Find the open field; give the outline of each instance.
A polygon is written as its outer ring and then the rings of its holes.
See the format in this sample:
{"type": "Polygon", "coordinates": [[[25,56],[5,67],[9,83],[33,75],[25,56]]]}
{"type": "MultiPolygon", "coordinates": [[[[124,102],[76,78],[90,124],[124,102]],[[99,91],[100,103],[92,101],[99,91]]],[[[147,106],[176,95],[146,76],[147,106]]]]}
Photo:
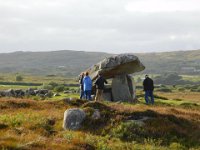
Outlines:
{"type": "Polygon", "coordinates": [[[164,97],[168,97],[166,98],[182,101],[180,100],[185,101],[192,102],[200,104],[200,92],[175,92],[169,93],[157,92],[158,95],[162,95],[164,97]]]}
{"type": "Polygon", "coordinates": [[[194,76],[188,75],[182,75],[183,79],[196,82],[199,81],[200,81],[200,76],[198,75],[192,75],[194,76]]]}
{"type": "MultiPolygon", "coordinates": [[[[16,150],[49,149],[94,150],[92,149],[105,150],[126,150],[145,149],[166,150],[170,149],[175,150],[185,150],[189,149],[194,150],[200,149],[200,92],[191,92],[191,89],[187,89],[187,86],[168,86],[156,87],[155,92],[155,105],[145,105],[144,100],[144,94],[141,88],[137,89],[137,94],[138,102],[134,104],[115,102],[109,102],[97,103],[78,100],[79,94],[75,93],[64,93],[65,87],[59,92],[60,96],[43,99],[36,97],[13,98],[3,97],[0,98],[0,149],[16,150]],[[82,127],[79,131],[64,131],[62,127],[63,113],[67,108],[80,108],[85,110],[87,115],[82,127]],[[98,120],[91,119],[91,112],[95,109],[99,109],[102,117],[98,120]],[[131,120],[143,117],[148,117],[152,119],[146,120],[144,125],[140,126],[131,120]],[[170,92],[165,92],[167,88],[170,92]],[[72,99],[69,103],[68,99],[72,99]]],[[[42,86],[3,85],[0,86],[0,90],[13,89],[43,88],[50,83],[58,83],[57,87],[63,84],[76,84],[77,80],[58,76],[35,76],[23,75],[23,83],[43,83],[42,86]]],[[[15,74],[1,74],[0,82],[15,82],[15,74]]],[[[78,87],[70,86],[65,89],[77,89],[78,87]]],[[[51,90],[57,93],[56,87],[51,90]]],[[[142,86],[141,82],[136,85],[142,86]]],[[[142,74],[135,77],[142,77],[142,74]]]]}
{"type": "MultiPolygon", "coordinates": [[[[55,99],[51,98],[50,100],[38,101],[27,99],[5,98],[0,98],[0,145],[1,149],[66,149],[83,149],[97,149],[102,150],[123,149],[156,149],[160,150],[175,149],[200,149],[200,105],[189,105],[195,102],[200,103],[198,98],[190,103],[189,99],[195,99],[191,93],[185,97],[178,101],[178,96],[180,93],[173,93],[173,95],[165,93],[160,93],[156,93],[156,102],[155,106],[148,106],[144,104],[144,99],[142,96],[138,96],[139,102],[135,104],[106,102],[102,103],[96,103],[73,99],[73,103],[69,103],[61,99],[68,97],[78,97],[78,94],[65,95],[63,94],[55,99]],[[91,120],[91,118],[87,118],[87,121],[83,123],[83,127],[78,131],[64,131],[62,128],[62,124],[63,114],[66,109],[77,107],[87,110],[85,111],[98,108],[102,116],[100,120],[91,120]],[[131,118],[137,118],[143,116],[154,118],[146,121],[144,126],[141,127],[128,120],[131,118]],[[177,101],[178,102],[186,103],[188,105],[181,105],[181,103],[173,103],[177,101]],[[169,100],[163,100],[163,98],[167,98],[169,100]]],[[[138,91],[138,93],[142,94],[142,91],[138,91]]]]}
{"type": "MultiPolygon", "coordinates": [[[[61,84],[71,83],[72,84],[77,82],[77,79],[73,78],[69,78],[69,77],[67,78],[63,76],[50,75],[44,76],[34,76],[26,74],[19,74],[21,77],[22,75],[23,80],[20,82],[35,83],[48,83],[53,81],[54,82],[61,84]]],[[[1,81],[12,82],[16,82],[16,77],[17,73],[15,74],[1,73],[0,76],[0,83],[1,81]]]]}

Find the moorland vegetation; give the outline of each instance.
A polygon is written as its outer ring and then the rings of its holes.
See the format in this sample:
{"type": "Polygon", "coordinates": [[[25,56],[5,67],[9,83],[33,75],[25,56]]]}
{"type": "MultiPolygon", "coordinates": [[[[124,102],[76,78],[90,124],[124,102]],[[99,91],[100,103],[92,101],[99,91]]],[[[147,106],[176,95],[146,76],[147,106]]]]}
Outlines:
{"type": "MultiPolygon", "coordinates": [[[[198,90],[199,86],[191,84],[183,85],[156,85],[155,92],[155,105],[145,105],[144,98],[144,94],[141,88],[141,82],[137,84],[137,96],[138,102],[134,104],[118,102],[109,102],[105,101],[100,103],[87,101],[78,99],[79,94],[75,92],[79,88],[76,86],[68,86],[72,83],[76,83],[76,79],[69,79],[57,76],[45,77],[22,75],[24,80],[20,82],[39,83],[45,83],[38,86],[32,86],[39,89],[42,88],[48,88],[54,92],[59,92],[60,96],[43,99],[36,97],[22,97],[24,98],[4,97],[0,97],[0,148],[16,150],[23,149],[65,149],[90,150],[97,149],[101,150],[130,149],[150,149],[165,150],[170,149],[181,150],[179,149],[188,150],[186,149],[196,150],[200,148],[200,121],[200,94],[198,90]],[[87,114],[86,119],[83,123],[81,129],[77,131],[68,130],[64,131],[62,127],[63,117],[64,111],[70,108],[82,108],[87,114]],[[101,116],[99,120],[94,120],[91,116],[95,109],[99,109],[101,116]],[[134,121],[144,117],[149,117],[150,119],[145,121],[142,126],[134,121]],[[67,90],[75,91],[70,93],[63,93],[67,90]]],[[[1,89],[15,88],[16,89],[33,87],[29,85],[1,85],[1,89]]],[[[2,79],[7,79],[11,82],[16,82],[15,75],[10,74],[5,76],[1,74],[2,79]]],[[[184,79],[189,79],[189,76],[180,76],[184,79]]],[[[142,76],[137,76],[140,77],[142,81],[142,76]]]]}

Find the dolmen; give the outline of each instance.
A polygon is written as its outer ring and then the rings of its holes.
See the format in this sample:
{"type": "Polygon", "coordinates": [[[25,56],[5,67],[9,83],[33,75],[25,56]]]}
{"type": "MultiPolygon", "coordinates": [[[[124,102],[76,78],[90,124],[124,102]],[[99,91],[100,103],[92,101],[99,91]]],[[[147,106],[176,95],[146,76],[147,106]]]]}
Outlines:
{"type": "Polygon", "coordinates": [[[86,70],[89,74],[92,80],[94,81],[97,77],[98,73],[101,73],[104,77],[106,79],[112,79],[112,82],[110,88],[106,88],[103,95],[104,99],[111,101],[116,101],[131,102],[135,99],[135,94],[132,79],[130,75],[134,73],[139,72],[145,69],[145,67],[140,61],[137,56],[136,56],[132,54],[119,54],[121,55],[117,55],[106,58],[93,66],[86,70]]]}

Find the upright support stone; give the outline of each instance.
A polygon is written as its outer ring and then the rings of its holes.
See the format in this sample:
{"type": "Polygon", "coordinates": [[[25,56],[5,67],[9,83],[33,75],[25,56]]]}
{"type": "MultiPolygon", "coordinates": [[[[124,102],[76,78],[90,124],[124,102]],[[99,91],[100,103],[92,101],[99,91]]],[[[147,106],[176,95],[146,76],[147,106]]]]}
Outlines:
{"type": "Polygon", "coordinates": [[[130,75],[126,75],[127,80],[129,89],[132,99],[133,99],[134,95],[133,91],[134,89],[133,88],[133,84],[132,79],[130,75]]]}
{"type": "Polygon", "coordinates": [[[127,75],[118,75],[114,77],[112,83],[112,90],[113,100],[116,101],[132,102],[133,98],[131,93],[130,90],[129,86],[130,82],[130,80],[128,84],[127,75]]]}

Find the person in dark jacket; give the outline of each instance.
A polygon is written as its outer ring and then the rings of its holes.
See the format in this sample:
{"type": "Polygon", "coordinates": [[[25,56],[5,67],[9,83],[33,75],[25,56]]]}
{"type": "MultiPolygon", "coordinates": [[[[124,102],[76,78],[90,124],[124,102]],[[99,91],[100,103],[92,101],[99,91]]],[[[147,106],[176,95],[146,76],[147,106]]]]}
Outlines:
{"type": "Polygon", "coordinates": [[[84,92],[83,83],[84,73],[81,73],[81,75],[79,77],[80,91],[80,98],[81,100],[84,96],[84,92]]]}
{"type": "Polygon", "coordinates": [[[102,94],[104,89],[104,83],[108,84],[107,83],[107,82],[104,78],[100,72],[98,75],[98,77],[94,84],[96,85],[96,92],[95,101],[101,101],[102,94]]]}
{"type": "Polygon", "coordinates": [[[153,80],[147,75],[145,75],[145,80],[143,82],[143,88],[145,92],[145,98],[146,104],[149,104],[150,103],[149,98],[150,96],[151,100],[151,104],[154,104],[154,98],[153,94],[154,86],[153,80]]]}

